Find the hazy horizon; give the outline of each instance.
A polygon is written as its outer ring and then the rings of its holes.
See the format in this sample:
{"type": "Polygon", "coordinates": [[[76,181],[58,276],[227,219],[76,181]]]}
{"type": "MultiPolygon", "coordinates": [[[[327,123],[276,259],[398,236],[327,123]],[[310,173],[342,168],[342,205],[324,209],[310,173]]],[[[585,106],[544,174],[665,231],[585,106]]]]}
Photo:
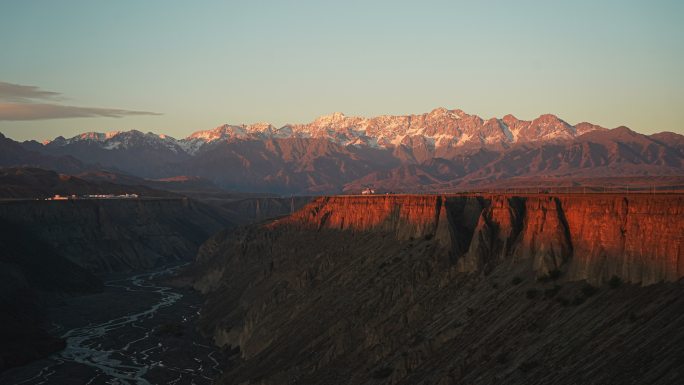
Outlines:
{"type": "Polygon", "coordinates": [[[210,1],[199,5],[180,2],[137,2],[94,3],[81,0],[55,3],[18,2],[0,4],[0,46],[4,55],[0,67],[0,82],[16,86],[0,90],[0,133],[17,140],[69,137],[85,131],[149,131],[179,138],[223,124],[267,122],[279,127],[287,123],[305,123],[338,110],[348,116],[364,116],[420,114],[438,107],[457,108],[485,119],[510,114],[527,121],[549,112],[572,124],[585,121],[611,128],[623,125],[645,134],[667,131],[683,134],[678,111],[684,103],[684,52],[681,48],[684,30],[679,20],[684,4],[674,1],[540,2],[536,1],[480,3],[435,0],[428,3],[355,1],[344,3],[301,1],[290,5],[272,1],[247,3],[210,1]]]}

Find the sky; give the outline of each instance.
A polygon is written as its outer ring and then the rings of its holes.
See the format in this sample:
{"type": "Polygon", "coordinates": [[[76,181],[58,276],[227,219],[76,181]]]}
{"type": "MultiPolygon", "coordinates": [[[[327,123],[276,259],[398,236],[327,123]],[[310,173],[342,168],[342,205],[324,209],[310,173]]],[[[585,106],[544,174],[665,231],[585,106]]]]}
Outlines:
{"type": "Polygon", "coordinates": [[[336,111],[359,116],[396,115],[427,112],[437,107],[456,108],[487,118],[512,114],[523,120],[551,112],[572,124],[587,121],[607,127],[624,125],[643,133],[670,131],[684,134],[681,113],[684,107],[684,2],[679,0],[471,1],[355,1],[177,1],[9,0],[0,2],[0,132],[16,140],[40,140],[90,131],[137,130],[168,134],[178,138],[223,124],[267,122],[277,125],[308,122],[336,111]]]}

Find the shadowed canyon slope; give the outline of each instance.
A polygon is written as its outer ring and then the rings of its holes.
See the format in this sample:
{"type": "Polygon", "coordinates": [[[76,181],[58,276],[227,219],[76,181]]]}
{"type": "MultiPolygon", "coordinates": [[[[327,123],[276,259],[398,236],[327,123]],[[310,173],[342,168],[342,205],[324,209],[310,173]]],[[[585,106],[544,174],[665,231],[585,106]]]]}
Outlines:
{"type": "Polygon", "coordinates": [[[0,217],[0,310],[0,372],[9,367],[18,366],[47,355],[64,347],[64,341],[46,332],[43,327],[46,322],[45,307],[56,299],[66,295],[77,295],[93,293],[102,289],[102,283],[95,276],[66,258],[56,249],[45,242],[35,238],[32,233],[21,226],[6,221],[0,217]]]}
{"type": "Polygon", "coordinates": [[[290,216],[270,222],[221,232],[202,245],[196,266],[185,273],[195,287],[209,294],[201,318],[202,327],[219,344],[239,351],[221,381],[228,383],[280,384],[289,382],[325,384],[502,383],[672,383],[683,366],[676,358],[683,354],[684,264],[684,196],[680,195],[586,195],[356,196],[319,198],[290,216]]]}
{"type": "Polygon", "coordinates": [[[89,270],[99,272],[144,269],[175,261],[190,260],[201,243],[211,235],[230,223],[211,207],[185,198],[160,198],[148,200],[138,199],[51,201],[0,201],[0,218],[7,223],[17,225],[33,237],[50,245],[71,261],[89,270]]]}

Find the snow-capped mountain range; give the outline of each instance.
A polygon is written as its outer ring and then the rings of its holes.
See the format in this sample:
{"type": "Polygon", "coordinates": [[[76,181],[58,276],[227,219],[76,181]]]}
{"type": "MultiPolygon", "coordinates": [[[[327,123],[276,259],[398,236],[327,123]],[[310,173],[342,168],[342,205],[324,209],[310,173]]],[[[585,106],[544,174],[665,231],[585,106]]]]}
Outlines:
{"type": "Polygon", "coordinates": [[[236,191],[313,194],[360,190],[365,186],[372,185],[384,191],[442,191],[508,182],[514,178],[528,177],[534,180],[573,180],[577,178],[662,176],[667,178],[684,175],[684,136],[673,133],[642,135],[624,127],[608,129],[588,123],[572,125],[553,115],[543,115],[531,121],[520,120],[511,115],[486,120],[457,109],[438,108],[428,113],[402,116],[348,117],[340,113],[323,116],[307,124],[289,124],[279,128],[269,124],[223,125],[210,130],[200,131],[182,139],[134,130],[122,132],[86,133],[70,138],[59,137],[43,144],[33,141],[18,143],[0,136],[0,166],[37,166],[65,172],[103,170],[147,179],[174,178],[181,176],[197,177],[223,188],[236,191]]]}
{"type": "Polygon", "coordinates": [[[428,113],[416,115],[365,117],[350,117],[338,112],[318,118],[308,124],[289,124],[279,128],[267,123],[233,125],[225,124],[209,130],[198,131],[183,139],[176,139],[169,136],[135,131],[98,133],[92,132],[84,133],[68,139],[61,137],[43,143],[49,146],[64,146],[80,142],[96,143],[108,150],[121,149],[142,145],[167,148],[173,152],[183,152],[189,155],[194,155],[208,144],[220,142],[293,138],[322,138],[343,146],[349,145],[388,149],[403,146],[410,148],[422,147],[428,150],[485,147],[506,148],[515,143],[569,140],[590,131],[606,129],[589,123],[581,123],[574,126],[551,114],[547,114],[530,121],[520,120],[512,115],[484,120],[480,116],[468,114],[458,109],[437,108],[428,113]]]}

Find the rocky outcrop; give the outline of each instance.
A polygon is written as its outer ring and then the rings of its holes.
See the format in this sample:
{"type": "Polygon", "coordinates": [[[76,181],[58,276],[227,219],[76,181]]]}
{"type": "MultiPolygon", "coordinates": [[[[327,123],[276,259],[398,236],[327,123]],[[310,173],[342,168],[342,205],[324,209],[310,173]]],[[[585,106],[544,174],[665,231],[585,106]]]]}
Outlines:
{"type": "Polygon", "coordinates": [[[133,199],[46,201],[6,201],[0,203],[0,219],[19,226],[36,238],[50,245],[71,261],[91,271],[98,272],[131,270],[147,268],[174,261],[189,260],[194,256],[200,244],[212,234],[229,224],[224,218],[214,212],[210,207],[185,198],[170,199],[133,199]]]}
{"type": "Polygon", "coordinates": [[[508,383],[672,383],[683,366],[672,358],[684,355],[681,310],[684,306],[684,272],[681,268],[684,198],[680,195],[537,195],[321,197],[294,214],[271,222],[220,232],[201,247],[196,265],[184,276],[207,295],[200,326],[220,345],[238,352],[221,382],[225,383],[279,384],[292,382],[317,384],[508,383]]]}

